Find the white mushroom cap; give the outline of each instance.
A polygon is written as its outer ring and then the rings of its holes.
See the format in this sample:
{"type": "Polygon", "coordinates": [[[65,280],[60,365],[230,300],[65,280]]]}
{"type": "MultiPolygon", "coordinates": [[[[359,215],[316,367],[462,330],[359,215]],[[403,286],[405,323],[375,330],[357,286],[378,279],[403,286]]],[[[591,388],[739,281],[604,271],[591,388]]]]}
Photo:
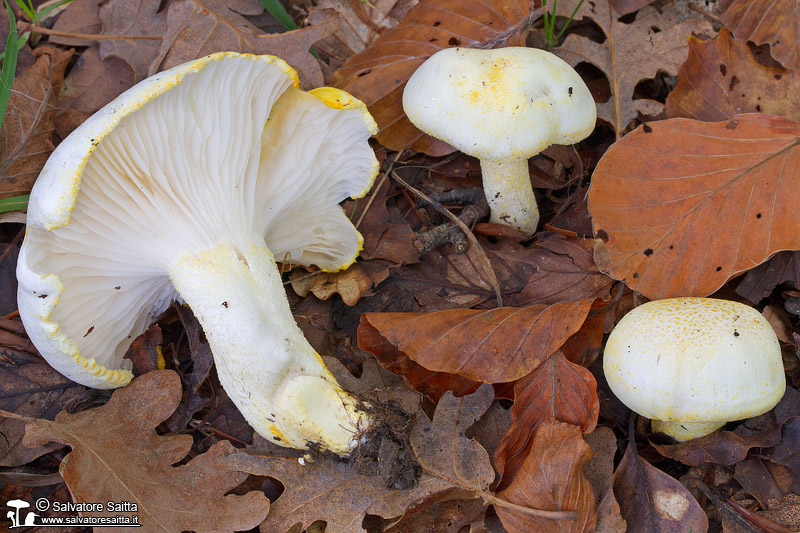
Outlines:
{"type": "Polygon", "coordinates": [[[693,431],[696,424],[705,434],[731,421],[752,417],[766,412],[776,405],[783,396],[786,384],[779,342],[769,322],[754,309],[741,303],[717,299],[687,297],[651,301],[636,308],[623,317],[611,334],[605,348],[603,366],[610,388],[619,399],[632,410],[646,417],[663,423],[653,428],[666,431],[681,440],[702,436],[693,431]]]}
{"type": "MultiPolygon", "coordinates": [[[[19,311],[31,340],[52,366],[78,383],[98,388],[121,387],[131,379],[130,362],[122,358],[130,344],[176,298],[191,304],[210,340],[221,378],[231,397],[250,394],[259,387],[276,396],[253,406],[245,416],[262,435],[275,413],[265,413],[280,397],[279,385],[294,376],[293,364],[328,384],[332,394],[341,392],[292,319],[273,257],[333,271],[349,267],[361,249],[362,239],[338,204],[347,197],[360,197],[369,190],[379,166],[367,139],[378,130],[364,104],[336,88],[308,93],[298,90],[297,74],[280,58],[221,52],[162,72],[134,86],[91,117],[59,145],[47,162],[30,195],[27,234],[17,263],[19,311]],[[237,358],[244,362],[247,375],[238,375],[237,358]],[[261,341],[254,355],[241,350],[261,341]],[[253,333],[249,328],[264,326],[275,331],[253,333]],[[220,359],[232,355],[229,373],[220,359]],[[204,296],[221,295],[220,301],[206,302],[204,296]],[[228,331],[209,331],[211,325],[228,331]]],[[[286,436],[290,444],[304,443],[300,434],[286,436]]]]}
{"type": "Polygon", "coordinates": [[[527,159],[553,144],[571,144],[588,137],[596,123],[596,106],[587,87],[580,77],[566,62],[544,50],[521,47],[490,49],[445,48],[431,56],[412,75],[404,89],[403,106],[408,119],[422,131],[448,143],[465,153],[480,159],[485,193],[491,212],[491,221],[509,225],[530,236],[536,231],[539,214],[529,175],[527,159]]]}
{"type": "Polygon", "coordinates": [[[423,63],[410,78],[404,90],[403,104],[406,115],[422,131],[447,142],[461,151],[480,159],[528,159],[553,144],[572,144],[588,136],[594,128],[596,120],[596,107],[590,92],[581,78],[565,61],[544,50],[521,47],[492,49],[447,48],[436,53],[423,63]]]}

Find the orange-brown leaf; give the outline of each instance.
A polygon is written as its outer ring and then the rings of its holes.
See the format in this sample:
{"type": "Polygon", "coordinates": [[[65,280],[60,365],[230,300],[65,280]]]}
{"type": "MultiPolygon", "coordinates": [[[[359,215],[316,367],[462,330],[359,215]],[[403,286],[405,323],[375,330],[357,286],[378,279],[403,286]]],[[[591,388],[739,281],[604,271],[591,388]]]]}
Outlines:
{"type": "Polygon", "coordinates": [[[510,533],[535,531],[544,533],[589,532],[593,530],[596,520],[594,496],[590,485],[583,472],[584,465],[593,456],[590,447],[583,441],[581,428],[552,420],[548,420],[539,426],[533,441],[533,445],[519,472],[510,486],[497,494],[500,497],[514,503],[537,509],[559,511],[577,511],[578,521],[544,519],[500,506],[494,507],[504,526],[510,533]]]}
{"type": "MultiPolygon", "coordinates": [[[[76,502],[132,501],[137,503],[137,513],[119,512],[120,516],[137,514],[143,531],[197,531],[246,530],[258,525],[268,513],[269,502],[262,492],[254,491],[244,495],[226,494],[243,482],[247,476],[221,467],[218,461],[234,449],[229,441],[221,441],[183,466],[171,466],[184,458],[191,448],[193,440],[189,435],[159,436],[154,429],[172,413],[181,399],[181,383],[177,373],[161,369],[134,379],[127,387],[116,390],[106,405],[74,414],[62,411],[53,421],[35,420],[28,423],[23,444],[38,445],[53,441],[69,444],[73,450],[62,460],[59,470],[76,502]]],[[[85,512],[82,516],[99,516],[108,514],[101,512],[85,512]]]]}
{"type": "Polygon", "coordinates": [[[800,70],[800,4],[795,0],[733,0],[725,11],[720,17],[727,28],[739,39],[743,41],[752,41],[758,44],[770,44],[772,55],[786,67],[795,71],[800,70]]]}
{"type": "Polygon", "coordinates": [[[431,313],[367,313],[361,319],[374,327],[393,345],[417,363],[429,370],[460,375],[470,380],[486,383],[510,382],[525,376],[556,351],[583,324],[593,300],[559,303],[548,306],[538,305],[521,308],[505,307],[488,310],[457,309],[431,313]]]}
{"type": "Polygon", "coordinates": [[[800,161],[800,123],[772,115],[744,114],[725,122],[705,123],[687,119],[671,119],[642,126],[613,145],[597,165],[589,193],[589,204],[596,236],[595,259],[602,270],[652,299],[676,296],[708,296],[733,277],[763,262],[778,251],[800,249],[800,161]]]}
{"type": "Polygon", "coordinates": [[[362,52],[349,59],[334,76],[335,85],[353,94],[367,104],[380,129],[378,140],[383,146],[395,150],[410,148],[438,156],[454,151],[449,145],[422,134],[404,115],[401,102],[403,89],[409,77],[426,59],[441,49],[456,46],[475,48],[491,48],[505,46],[524,45],[525,35],[531,20],[533,3],[529,0],[486,0],[479,2],[465,2],[461,0],[423,0],[410,10],[400,25],[382,35],[362,52]]]}
{"type": "Polygon", "coordinates": [[[495,450],[494,461],[495,467],[503,478],[498,489],[511,483],[531,450],[537,428],[549,420],[556,420],[577,426],[585,433],[593,431],[599,414],[599,403],[596,390],[597,384],[592,374],[587,369],[569,362],[559,350],[533,371],[515,384],[515,398],[511,412],[514,422],[495,450]]]}
{"type": "Polygon", "coordinates": [[[669,117],[685,117],[705,121],[718,121],[725,120],[738,113],[760,112],[779,115],[794,120],[800,120],[800,106],[796,105],[795,97],[800,91],[800,75],[775,66],[766,66],[758,62],[745,42],[734,38],[725,27],[715,39],[703,41],[693,37],[689,37],[689,56],[679,71],[677,85],[667,98],[666,110],[669,117]]]}

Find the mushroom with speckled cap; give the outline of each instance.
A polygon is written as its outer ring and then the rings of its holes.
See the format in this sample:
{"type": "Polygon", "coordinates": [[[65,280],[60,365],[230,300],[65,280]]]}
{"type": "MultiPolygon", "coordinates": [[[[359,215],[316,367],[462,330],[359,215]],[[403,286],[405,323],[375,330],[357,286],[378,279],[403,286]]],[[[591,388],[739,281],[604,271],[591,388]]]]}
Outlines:
{"type": "Polygon", "coordinates": [[[578,74],[563,60],[544,50],[521,47],[508,47],[495,49],[448,48],[435,53],[414,72],[404,89],[403,106],[408,119],[422,131],[480,160],[485,194],[491,210],[491,221],[512,226],[528,236],[535,233],[539,218],[539,212],[529,176],[528,159],[554,144],[573,144],[587,137],[594,128],[596,120],[596,105],[586,85],[578,74]]]}
{"type": "Polygon", "coordinates": [[[295,264],[314,264],[329,272],[347,268],[360,252],[362,239],[338,203],[367,193],[379,166],[367,139],[378,130],[363,103],[336,89],[299,90],[297,74],[281,59],[271,56],[219,53],[163,71],[126,91],[77,128],[55,149],[33,187],[27,214],[27,231],[17,265],[19,311],[29,336],[44,358],[58,371],[75,381],[97,389],[125,386],[132,377],[130,361],[123,359],[129,345],[176,299],[190,306],[206,333],[222,387],[256,431],[277,444],[303,449],[314,447],[343,455],[356,446],[368,419],[357,400],[343,391],[300,331],[292,315],[275,258],[295,264]]]}
{"type": "Polygon", "coordinates": [[[604,351],[603,370],[611,390],[630,409],[652,420],[652,429],[672,436],[680,442],[709,434],[729,422],[759,415],[772,409],[782,398],[786,385],[779,342],[769,322],[755,309],[737,302],[708,298],[685,297],[652,301],[635,308],[622,318],[609,337],[604,351]]]}

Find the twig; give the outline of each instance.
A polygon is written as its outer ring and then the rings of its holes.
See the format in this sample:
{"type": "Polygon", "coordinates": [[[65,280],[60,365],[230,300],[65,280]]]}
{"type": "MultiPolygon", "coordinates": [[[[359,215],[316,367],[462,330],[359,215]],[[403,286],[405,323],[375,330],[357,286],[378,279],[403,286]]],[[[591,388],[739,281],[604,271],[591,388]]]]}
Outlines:
{"type": "Polygon", "coordinates": [[[691,10],[703,15],[720,24],[724,24],[722,20],[716,15],[694,4],[688,3],[688,8],[691,10]]]}
{"type": "MultiPolygon", "coordinates": [[[[417,234],[413,242],[413,246],[418,252],[422,253],[431,251],[448,242],[454,245],[457,254],[461,254],[466,250],[467,244],[466,236],[456,224],[452,223],[446,223],[438,226],[424,233],[417,234]]],[[[477,220],[489,214],[489,206],[482,197],[478,201],[477,205],[467,205],[457,217],[470,229],[477,220]]]]}
{"type": "Polygon", "coordinates": [[[495,293],[498,308],[503,306],[502,297],[500,286],[489,259],[484,250],[470,229],[457,217],[432,199],[424,193],[410,185],[406,181],[399,177],[396,171],[392,171],[391,176],[416,195],[426,201],[438,211],[455,223],[461,229],[475,249],[485,269],[495,293]]]}
{"type": "Polygon", "coordinates": [[[358,229],[363,221],[378,192],[383,185],[388,176],[392,171],[394,166],[401,156],[406,151],[402,150],[396,153],[396,155],[383,175],[376,186],[374,187],[374,191],[367,202],[358,220],[355,225],[355,228],[358,229]]]}
{"type": "Polygon", "coordinates": [[[505,507],[526,514],[554,520],[564,520],[577,521],[579,515],[574,511],[550,511],[531,508],[515,504],[499,498],[487,492],[479,491],[478,495],[488,503],[501,507],[505,507]]]}
{"type": "Polygon", "coordinates": [[[89,40],[162,40],[161,36],[140,36],[118,35],[90,34],[63,32],[59,31],[32,25],[21,20],[18,24],[18,30],[23,33],[29,31],[35,33],[69,38],[89,40]]]}

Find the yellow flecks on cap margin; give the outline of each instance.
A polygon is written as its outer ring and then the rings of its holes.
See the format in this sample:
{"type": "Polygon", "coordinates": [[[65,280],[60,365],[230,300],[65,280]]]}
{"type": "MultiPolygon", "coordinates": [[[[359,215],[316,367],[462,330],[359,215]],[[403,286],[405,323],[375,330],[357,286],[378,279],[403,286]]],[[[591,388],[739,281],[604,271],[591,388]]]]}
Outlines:
{"type": "Polygon", "coordinates": [[[346,270],[356,262],[357,258],[363,250],[364,239],[362,235],[357,230],[357,246],[355,254],[341,265],[337,267],[328,269],[321,269],[322,272],[330,273],[334,273],[346,270]]]}
{"type": "Polygon", "coordinates": [[[285,436],[274,424],[270,424],[268,428],[269,430],[273,435],[273,436],[279,440],[284,443],[288,443],[289,441],[285,436]]]}
{"type": "Polygon", "coordinates": [[[318,87],[308,92],[320,99],[327,106],[334,109],[346,110],[355,109],[360,111],[365,124],[372,135],[378,134],[378,126],[374,119],[363,102],[344,91],[333,87],[318,87]]]}
{"type": "Polygon", "coordinates": [[[95,125],[92,116],[87,122],[91,125],[81,131],[82,137],[68,142],[77,144],[75,148],[86,151],[76,166],[66,169],[66,174],[59,180],[71,183],[71,187],[63,194],[61,203],[65,208],[67,214],[58,220],[44,225],[47,232],[69,224],[71,212],[75,207],[82,175],[89,158],[99,144],[119,123],[122,119],[138,110],[147,103],[180,84],[189,74],[199,72],[212,63],[229,57],[239,57],[256,61],[262,61],[274,65],[291,78],[295,87],[299,87],[298,73],[279,57],[268,55],[242,54],[234,52],[219,52],[178,66],[148,78],[122,95],[122,100],[112,100],[113,107],[110,113],[100,115],[106,108],[101,109],[97,116],[105,116],[106,120],[95,125]],[[141,84],[139,91],[134,89],[141,84]]]}

